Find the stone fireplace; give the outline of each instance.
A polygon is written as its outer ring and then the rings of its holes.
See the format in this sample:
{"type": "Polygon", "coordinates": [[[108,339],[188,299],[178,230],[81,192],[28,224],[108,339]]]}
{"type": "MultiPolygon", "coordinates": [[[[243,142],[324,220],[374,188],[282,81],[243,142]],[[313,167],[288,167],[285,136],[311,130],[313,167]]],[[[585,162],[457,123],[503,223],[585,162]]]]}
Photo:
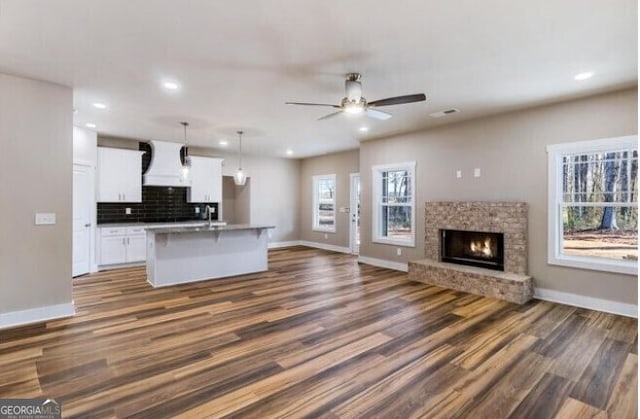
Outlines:
{"type": "Polygon", "coordinates": [[[520,202],[450,202],[426,202],[425,207],[425,259],[409,263],[410,279],[486,296],[504,299],[512,302],[523,303],[533,296],[533,286],[531,277],[527,276],[527,204],[520,202]]]}

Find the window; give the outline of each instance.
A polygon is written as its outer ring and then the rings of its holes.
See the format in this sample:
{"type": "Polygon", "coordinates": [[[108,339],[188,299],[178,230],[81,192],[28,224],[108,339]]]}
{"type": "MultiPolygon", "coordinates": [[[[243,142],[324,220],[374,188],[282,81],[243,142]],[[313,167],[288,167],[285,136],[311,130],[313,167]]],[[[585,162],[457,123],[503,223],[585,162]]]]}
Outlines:
{"type": "Polygon", "coordinates": [[[549,264],[630,274],[637,275],[638,241],[637,237],[638,217],[638,152],[637,135],[608,139],[548,146],[549,170],[549,264]]]}
{"type": "Polygon", "coordinates": [[[373,167],[373,223],[373,242],[386,243],[405,246],[415,246],[415,181],[415,162],[378,166],[373,167]]]}
{"type": "Polygon", "coordinates": [[[322,175],[313,177],[313,230],[328,232],[335,232],[335,218],[336,213],[335,209],[336,203],[336,177],[333,173],[332,175],[322,175]]]}

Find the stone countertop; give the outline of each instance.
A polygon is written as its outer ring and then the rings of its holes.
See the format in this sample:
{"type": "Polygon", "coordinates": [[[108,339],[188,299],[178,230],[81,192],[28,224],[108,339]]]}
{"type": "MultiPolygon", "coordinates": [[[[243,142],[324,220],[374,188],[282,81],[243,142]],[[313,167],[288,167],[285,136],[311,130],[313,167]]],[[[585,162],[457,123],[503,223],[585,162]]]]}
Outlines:
{"type": "Polygon", "coordinates": [[[97,224],[97,228],[106,228],[129,227],[134,227],[157,228],[161,227],[186,226],[197,226],[208,225],[208,220],[203,220],[178,221],[172,222],[171,221],[165,222],[151,222],[153,223],[145,222],[115,223],[107,223],[97,224]]]}
{"type": "Polygon", "coordinates": [[[204,226],[189,226],[167,227],[148,227],[146,231],[158,234],[190,233],[203,232],[212,232],[229,231],[263,229],[270,229],[275,228],[275,226],[267,225],[237,224],[224,225],[209,227],[207,222],[204,226]]]}

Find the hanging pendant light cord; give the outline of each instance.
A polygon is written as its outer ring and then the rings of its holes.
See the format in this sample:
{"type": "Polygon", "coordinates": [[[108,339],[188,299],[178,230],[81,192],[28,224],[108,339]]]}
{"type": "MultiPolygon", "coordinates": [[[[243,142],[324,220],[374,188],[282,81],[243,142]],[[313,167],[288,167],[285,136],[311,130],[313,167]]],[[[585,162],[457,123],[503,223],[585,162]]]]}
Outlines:
{"type": "Polygon", "coordinates": [[[239,136],[239,169],[242,169],[242,137],[243,131],[237,131],[237,132],[239,136]]]}
{"type": "Polygon", "coordinates": [[[190,124],[187,122],[181,122],[184,128],[184,133],[185,151],[185,162],[188,155],[187,133],[187,126],[190,124]]]}

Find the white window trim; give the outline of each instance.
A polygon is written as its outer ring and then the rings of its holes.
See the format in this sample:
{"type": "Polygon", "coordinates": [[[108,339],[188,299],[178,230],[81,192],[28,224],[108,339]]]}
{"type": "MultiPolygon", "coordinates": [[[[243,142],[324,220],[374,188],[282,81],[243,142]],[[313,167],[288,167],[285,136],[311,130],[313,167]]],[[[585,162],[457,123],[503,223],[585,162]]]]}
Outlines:
{"type": "Polygon", "coordinates": [[[372,242],[407,247],[415,247],[415,232],[416,228],[415,215],[415,207],[416,197],[415,193],[416,183],[416,161],[379,165],[372,166],[372,183],[373,189],[372,194],[373,198],[372,213],[372,242]],[[411,195],[412,199],[411,206],[411,235],[410,239],[406,240],[389,239],[381,235],[381,208],[380,201],[382,190],[381,186],[382,172],[391,170],[406,170],[410,173],[411,179],[411,195]]]}
{"type": "Polygon", "coordinates": [[[326,175],[316,175],[312,177],[313,208],[312,219],[312,231],[321,232],[325,232],[336,233],[337,216],[336,205],[337,189],[336,174],[328,174],[326,175]],[[334,223],[332,227],[323,227],[319,226],[318,220],[319,214],[317,210],[318,206],[318,193],[317,186],[319,180],[330,179],[334,182],[333,210],[334,216],[334,223]]]}
{"type": "Polygon", "coordinates": [[[563,229],[561,213],[562,195],[562,176],[559,172],[562,162],[562,155],[581,152],[602,152],[615,149],[634,148],[638,146],[638,135],[633,135],[613,138],[557,144],[547,146],[548,160],[548,264],[554,265],[632,275],[637,277],[638,271],[638,261],[631,261],[563,255],[561,251],[562,245],[562,233],[563,229]]]}

